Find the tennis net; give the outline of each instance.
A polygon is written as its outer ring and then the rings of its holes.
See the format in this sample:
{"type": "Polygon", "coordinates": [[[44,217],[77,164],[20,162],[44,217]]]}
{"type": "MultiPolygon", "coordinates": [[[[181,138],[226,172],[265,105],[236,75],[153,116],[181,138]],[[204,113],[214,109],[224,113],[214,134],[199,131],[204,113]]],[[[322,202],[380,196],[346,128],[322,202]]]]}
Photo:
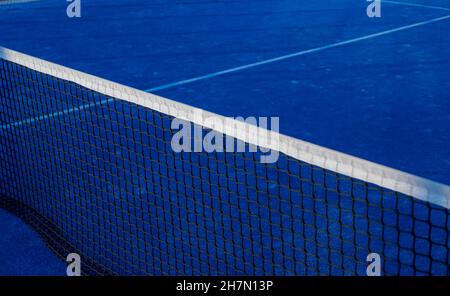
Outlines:
{"type": "MultiPolygon", "coordinates": [[[[0,47],[0,205],[17,215],[32,226],[55,253],[63,259],[71,252],[81,255],[83,274],[92,275],[366,275],[369,254],[376,253],[381,257],[381,275],[450,275],[449,238],[449,187],[282,135],[277,134],[278,161],[274,163],[260,163],[261,152],[208,153],[204,152],[174,152],[170,144],[175,132],[171,127],[172,120],[176,117],[208,130],[213,128],[206,118],[217,115],[0,47]]],[[[233,136],[247,146],[271,141],[252,142],[260,128],[243,123],[236,123],[242,128],[233,136]]],[[[228,136],[226,127],[218,131],[228,136]]]]}

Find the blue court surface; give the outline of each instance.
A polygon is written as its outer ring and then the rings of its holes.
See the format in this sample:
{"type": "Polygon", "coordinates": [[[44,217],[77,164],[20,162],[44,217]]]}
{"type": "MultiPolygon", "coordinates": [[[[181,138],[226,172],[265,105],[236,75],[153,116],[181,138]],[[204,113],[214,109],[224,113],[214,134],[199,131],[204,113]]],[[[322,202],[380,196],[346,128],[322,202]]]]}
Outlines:
{"type": "MultiPolygon", "coordinates": [[[[366,14],[367,1],[361,0],[323,0],[319,1],[281,0],[214,1],[210,0],[82,1],[82,18],[67,18],[65,1],[42,0],[18,4],[0,5],[0,46],[8,48],[84,72],[226,116],[280,117],[280,133],[445,184],[450,184],[450,35],[450,1],[438,0],[382,1],[382,18],[368,18],[366,14]]],[[[23,274],[38,275],[65,274],[65,264],[55,257],[26,224],[8,213],[1,211],[0,275],[23,274]]]]}

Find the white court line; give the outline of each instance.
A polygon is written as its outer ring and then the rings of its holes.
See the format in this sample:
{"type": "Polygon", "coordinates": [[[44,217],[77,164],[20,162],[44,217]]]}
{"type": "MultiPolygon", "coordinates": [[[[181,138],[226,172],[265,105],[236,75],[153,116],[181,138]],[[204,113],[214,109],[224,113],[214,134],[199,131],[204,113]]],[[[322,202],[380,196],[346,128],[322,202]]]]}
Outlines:
{"type": "MultiPolygon", "coordinates": [[[[105,105],[110,102],[118,102],[115,98],[153,110],[209,129],[213,129],[223,134],[233,137],[246,143],[277,151],[293,158],[327,170],[366,182],[443,207],[450,210],[450,186],[444,185],[381,165],[316,145],[294,138],[239,121],[230,119],[219,115],[146,92],[122,85],[94,76],[7,49],[0,47],[0,58],[23,66],[40,73],[71,82],[106,96],[106,100],[99,102],[94,102],[48,115],[1,126],[0,133],[7,129],[17,126],[68,114],[96,106],[105,105]],[[229,123],[220,127],[210,121],[212,117],[229,123]]],[[[370,36],[374,37],[450,18],[450,15],[358,38],[356,40],[364,40],[370,36]]],[[[352,42],[348,41],[338,43],[340,45],[352,42]]],[[[332,47],[339,46],[335,43],[332,47]]]]}
{"type": "Polygon", "coordinates": [[[436,6],[421,4],[414,3],[408,2],[403,2],[387,0],[381,0],[381,3],[387,3],[400,5],[409,6],[426,8],[435,9],[439,10],[450,11],[450,8],[444,7],[436,6]]]}
{"type": "Polygon", "coordinates": [[[20,4],[22,3],[35,2],[39,0],[5,0],[7,1],[2,1],[0,2],[0,6],[5,5],[5,6],[7,5],[20,4]]]}
{"type": "Polygon", "coordinates": [[[300,56],[325,50],[370,39],[417,27],[448,19],[450,18],[450,15],[440,17],[408,25],[403,26],[393,29],[388,30],[351,39],[344,41],[333,43],[327,45],[306,50],[278,57],[265,60],[228,69],[184,80],[152,88],[147,89],[144,91],[150,92],[167,89],[173,87],[208,79],[219,76],[267,64],[289,59],[300,56]]]}
{"type": "MultiPolygon", "coordinates": [[[[152,92],[166,89],[186,84],[208,79],[243,70],[292,58],[333,48],[366,40],[410,29],[445,20],[450,18],[450,14],[445,16],[439,17],[424,21],[407,25],[384,31],[355,38],[344,41],[333,43],[327,45],[306,50],[254,63],[244,65],[192,78],[164,85],[144,90],[147,92],[152,92]]],[[[34,117],[0,126],[0,130],[8,129],[41,120],[45,120],[80,111],[86,109],[107,104],[114,100],[108,99],[97,102],[91,103],[80,106],[67,109],[50,114],[34,117]]]]}

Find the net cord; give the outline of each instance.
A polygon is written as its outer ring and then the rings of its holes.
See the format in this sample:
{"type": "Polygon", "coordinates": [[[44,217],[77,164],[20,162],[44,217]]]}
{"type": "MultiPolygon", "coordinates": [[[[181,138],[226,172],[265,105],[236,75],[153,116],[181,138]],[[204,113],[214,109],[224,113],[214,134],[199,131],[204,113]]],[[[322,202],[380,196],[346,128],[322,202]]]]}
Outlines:
{"type": "MultiPolygon", "coordinates": [[[[223,117],[223,116],[152,94],[62,66],[5,48],[0,46],[0,58],[26,67],[33,70],[61,79],[72,82],[102,94],[129,102],[187,121],[194,123],[206,128],[215,130],[226,135],[234,137],[247,143],[259,146],[263,148],[275,150],[294,158],[319,167],[410,196],[449,209],[450,205],[450,186],[436,182],[336,151],[313,144],[240,121],[223,117]],[[226,123],[218,126],[212,118],[216,118],[226,123]]],[[[60,112],[52,116],[46,115],[25,120],[24,124],[52,118],[72,112],[76,112],[97,105],[93,103],[86,106],[80,106],[60,112]]],[[[20,124],[10,123],[0,128],[18,128],[20,124]]],[[[98,104],[108,104],[112,100],[105,100],[98,104]]]]}

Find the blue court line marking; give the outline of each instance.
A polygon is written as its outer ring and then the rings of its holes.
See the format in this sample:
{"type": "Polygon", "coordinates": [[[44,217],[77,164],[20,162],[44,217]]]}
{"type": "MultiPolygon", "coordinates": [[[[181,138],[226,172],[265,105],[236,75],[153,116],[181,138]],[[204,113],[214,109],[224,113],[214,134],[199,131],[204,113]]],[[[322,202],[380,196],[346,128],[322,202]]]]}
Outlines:
{"type": "Polygon", "coordinates": [[[381,0],[381,3],[387,3],[400,5],[407,6],[418,7],[434,9],[448,11],[450,11],[450,8],[438,6],[429,5],[413,3],[409,2],[403,2],[387,0],[381,0]]]}
{"type": "MultiPolygon", "coordinates": [[[[346,45],[370,39],[413,28],[445,20],[450,18],[450,15],[444,16],[392,29],[351,39],[330,44],[323,46],[301,51],[294,53],[253,63],[240,66],[188,79],[151,88],[144,90],[147,92],[153,92],[162,90],[199,81],[213,78],[227,74],[276,62],[289,59],[300,56],[346,45]]],[[[97,102],[91,103],[76,107],[71,108],[45,115],[35,117],[7,124],[1,126],[1,130],[9,129],[13,127],[17,127],[29,123],[33,123],[40,120],[45,120],[72,113],[86,109],[107,104],[115,100],[116,99],[107,99],[97,102]]]]}

